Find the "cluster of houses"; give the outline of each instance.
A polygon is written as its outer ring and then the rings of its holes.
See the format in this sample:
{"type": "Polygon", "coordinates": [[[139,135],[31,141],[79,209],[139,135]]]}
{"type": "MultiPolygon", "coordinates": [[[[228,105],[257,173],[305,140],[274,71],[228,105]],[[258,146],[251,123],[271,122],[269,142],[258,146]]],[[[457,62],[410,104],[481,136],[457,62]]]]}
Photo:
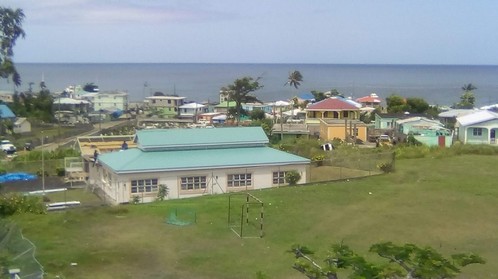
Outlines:
{"type": "MultiPolygon", "coordinates": [[[[98,189],[108,202],[115,204],[126,203],[136,199],[146,202],[155,200],[160,189],[167,188],[169,199],[190,197],[202,195],[276,187],[285,185],[286,174],[292,170],[300,175],[299,183],[308,183],[310,160],[268,147],[270,141],[261,127],[236,127],[222,124],[227,123],[227,112],[236,105],[220,93],[220,103],[214,104],[187,102],[185,97],[174,95],[147,96],[140,108],[153,112],[156,117],[148,120],[169,122],[183,121],[191,127],[207,127],[203,129],[138,129],[135,135],[83,137],[77,138],[84,162],[81,166],[67,171],[68,181],[82,181],[98,189]]],[[[497,144],[498,114],[490,110],[451,110],[442,112],[437,120],[424,115],[382,113],[382,99],[374,93],[354,100],[337,96],[328,97],[316,102],[312,94],[306,93],[298,96],[291,101],[282,101],[260,104],[242,104],[245,111],[262,110],[273,122],[272,133],[285,137],[311,136],[326,141],[341,140],[354,143],[366,143],[381,135],[387,135],[400,141],[412,136],[421,143],[431,146],[449,146],[456,140],[471,144],[497,144]],[[372,123],[365,123],[359,118],[366,114],[374,114],[372,123]]],[[[54,108],[61,118],[63,113],[76,117],[82,115],[102,121],[102,115],[119,117],[121,112],[130,113],[128,94],[123,92],[101,92],[85,93],[71,92],[54,100],[54,108]]],[[[2,117],[16,117],[3,111],[6,105],[0,105],[2,117]]]]}

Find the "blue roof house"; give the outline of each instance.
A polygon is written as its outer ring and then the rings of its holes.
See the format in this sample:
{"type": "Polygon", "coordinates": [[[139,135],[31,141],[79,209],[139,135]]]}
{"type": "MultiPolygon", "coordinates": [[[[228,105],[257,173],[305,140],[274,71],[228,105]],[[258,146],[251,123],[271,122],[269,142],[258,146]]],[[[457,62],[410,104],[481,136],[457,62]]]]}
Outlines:
{"type": "Polygon", "coordinates": [[[0,104],[0,118],[3,119],[9,119],[14,121],[16,117],[16,116],[8,106],[4,104],[0,104]]]}
{"type": "Polygon", "coordinates": [[[309,162],[311,160],[268,147],[269,140],[261,127],[229,127],[225,128],[183,129],[158,129],[137,131],[135,138],[137,147],[117,152],[106,153],[99,155],[97,164],[89,169],[89,182],[102,189],[106,196],[106,200],[114,204],[127,203],[137,197],[143,202],[155,201],[161,184],[168,188],[167,199],[173,199],[240,191],[253,190],[285,185],[285,173],[292,170],[298,171],[301,175],[300,184],[307,182],[309,162]]]}

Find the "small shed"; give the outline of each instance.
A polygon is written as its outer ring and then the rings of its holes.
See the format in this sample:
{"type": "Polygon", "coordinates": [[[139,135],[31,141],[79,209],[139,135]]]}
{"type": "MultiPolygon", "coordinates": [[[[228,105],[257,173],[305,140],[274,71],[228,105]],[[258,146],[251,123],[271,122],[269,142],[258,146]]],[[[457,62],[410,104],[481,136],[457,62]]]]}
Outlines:
{"type": "Polygon", "coordinates": [[[31,123],[26,119],[28,118],[17,118],[13,126],[13,132],[17,134],[21,134],[30,133],[31,131],[31,123]]]}

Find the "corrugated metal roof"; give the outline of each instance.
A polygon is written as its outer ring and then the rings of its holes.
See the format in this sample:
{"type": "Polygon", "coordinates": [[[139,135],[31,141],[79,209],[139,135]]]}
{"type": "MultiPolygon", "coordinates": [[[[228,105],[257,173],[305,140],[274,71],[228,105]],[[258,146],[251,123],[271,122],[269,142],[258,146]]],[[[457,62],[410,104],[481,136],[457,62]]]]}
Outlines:
{"type": "Polygon", "coordinates": [[[178,107],[181,109],[189,109],[202,108],[206,107],[206,105],[200,104],[193,102],[195,103],[191,103],[185,104],[181,106],[178,107]]]}
{"type": "Polygon", "coordinates": [[[16,116],[8,106],[4,104],[0,104],[0,117],[3,118],[15,118],[16,116]]]}
{"type": "Polygon", "coordinates": [[[130,149],[118,152],[106,153],[99,156],[99,163],[107,166],[117,173],[128,173],[151,172],[169,171],[217,169],[237,167],[276,166],[300,164],[308,164],[310,160],[302,157],[281,151],[268,147],[254,147],[250,148],[237,148],[215,149],[193,150],[168,151],[146,152],[139,149],[130,149]]]}
{"type": "Polygon", "coordinates": [[[438,117],[446,118],[459,117],[470,114],[476,112],[476,110],[472,109],[450,109],[452,110],[445,111],[438,114],[438,117]]]}
{"type": "Polygon", "coordinates": [[[137,131],[137,139],[138,147],[145,151],[174,150],[185,150],[213,148],[239,147],[258,146],[265,146],[269,141],[265,133],[261,127],[226,127],[228,128],[180,129],[163,129],[143,130],[137,131]]]}
{"type": "Polygon", "coordinates": [[[310,105],[305,109],[308,110],[322,110],[320,111],[327,110],[358,110],[360,109],[356,106],[350,103],[346,100],[342,98],[332,97],[331,97],[310,105]]]}
{"type": "Polygon", "coordinates": [[[461,126],[467,126],[495,119],[498,119],[498,114],[491,111],[485,110],[481,110],[483,111],[477,111],[477,112],[459,117],[456,118],[457,122],[459,122],[461,126]]]}

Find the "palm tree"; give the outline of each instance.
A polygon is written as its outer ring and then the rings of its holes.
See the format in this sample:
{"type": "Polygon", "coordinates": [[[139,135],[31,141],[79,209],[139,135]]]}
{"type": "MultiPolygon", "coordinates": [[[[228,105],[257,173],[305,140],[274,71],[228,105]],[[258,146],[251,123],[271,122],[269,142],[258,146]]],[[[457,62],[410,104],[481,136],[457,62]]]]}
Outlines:
{"type": "Polygon", "coordinates": [[[284,85],[289,85],[295,87],[297,90],[300,85],[303,80],[303,77],[301,73],[299,71],[295,70],[294,71],[289,73],[288,80],[284,85]]]}
{"type": "MultiPolygon", "coordinates": [[[[295,70],[291,72],[290,72],[288,77],[288,81],[283,86],[288,85],[295,88],[297,90],[303,80],[303,76],[302,75],[299,71],[295,70]]],[[[294,117],[293,116],[294,107],[297,106],[297,97],[294,97],[292,101],[293,104],[291,114],[292,116],[290,117],[294,117]]]]}
{"type": "Polygon", "coordinates": [[[473,84],[469,83],[470,84],[465,84],[461,89],[465,92],[460,96],[460,101],[457,105],[458,108],[466,109],[470,109],[474,108],[475,102],[475,96],[473,92],[473,90],[474,90],[478,89],[473,84]]]}
{"type": "Polygon", "coordinates": [[[469,92],[477,89],[477,87],[476,87],[471,83],[467,84],[466,83],[463,87],[462,85],[462,90],[466,92],[469,92]]]}

